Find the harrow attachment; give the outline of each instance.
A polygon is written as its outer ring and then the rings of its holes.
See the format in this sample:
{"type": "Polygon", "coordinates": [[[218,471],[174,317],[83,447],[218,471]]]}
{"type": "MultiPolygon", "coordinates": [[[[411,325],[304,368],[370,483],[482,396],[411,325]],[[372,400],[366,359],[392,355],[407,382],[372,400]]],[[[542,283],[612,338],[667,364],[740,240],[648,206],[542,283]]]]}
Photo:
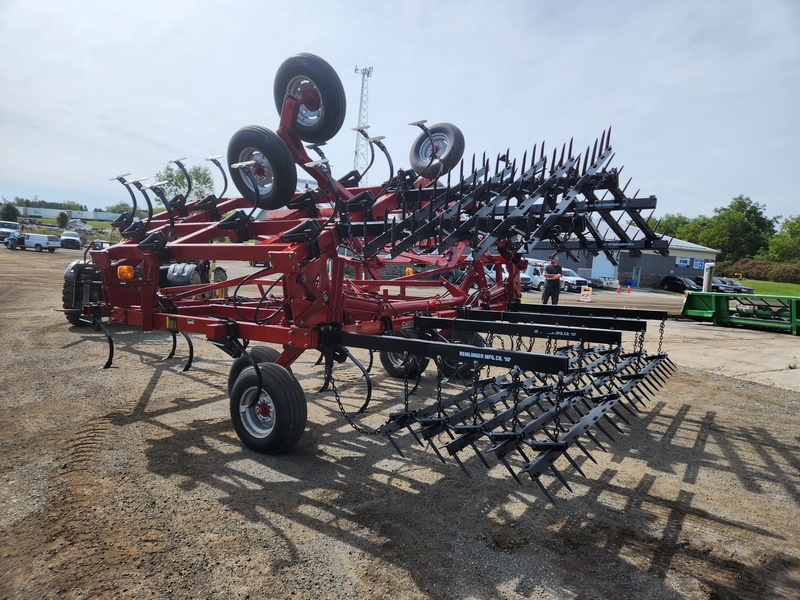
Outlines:
{"type": "Polygon", "coordinates": [[[91,254],[94,273],[74,280],[65,298],[100,299],[83,303],[81,319],[107,335],[110,367],[114,345],[108,324],[120,323],[171,333],[173,357],[179,331],[190,345],[189,366],[195,353],[189,334],[200,334],[234,359],[227,379],[232,424],[244,445],[258,452],[274,454],[290,451],[306,426],[306,392],[289,368],[306,350],[319,351],[326,372],[322,391],[333,394],[345,418],[360,432],[385,436],[402,455],[399,435],[406,431],[441,457],[450,456],[467,471],[466,449],[485,462],[490,454],[518,480],[527,475],[552,499],[540,478],[549,474],[566,486],[566,477],[554,464],[561,457],[581,476],[581,456],[594,460],[587,446],[603,447],[599,437],[613,438],[674,369],[659,345],[655,355],[643,350],[647,321],[665,321],[665,313],[524,304],[519,282],[530,253],[543,250],[573,258],[603,253],[614,263],[620,251],[668,253],[668,241],[655,234],[642,213],[656,208],[656,197],[627,196],[613,161],[610,128],[583,153],[574,153],[572,140],[549,152],[543,143],[516,161],[507,152],[495,160],[463,160],[464,136],[455,125],[411,123],[421,131],[410,152],[411,169],[396,169],[381,136],[369,137],[364,126],[359,129],[374,156],[381,152],[390,169],[382,186],[359,186],[365,174],[353,171],[336,180],[322,148],[344,122],[344,93],[337,73],[320,57],[301,53],[286,60],[277,73],[274,92],[281,123],[275,132],[260,126],[243,126],[229,141],[226,163],[240,196],[226,197],[228,177],[217,156],[209,159],[223,174],[224,192],[192,200],[190,175],[180,160],[174,161],[189,181],[187,192],[168,199],[159,185],[115,176],[133,200],[133,210],[115,221],[124,241],[91,254]],[[366,429],[359,421],[370,405],[374,351],[389,377],[404,380],[403,406],[377,428],[366,429]],[[362,406],[355,413],[344,410],[334,375],[334,365],[349,360],[356,364],[368,386],[362,406]],[[420,407],[420,383],[431,362],[436,368],[436,396],[420,407]],[[212,264],[229,262],[264,266],[231,279],[212,264]],[[297,168],[304,170],[316,184],[297,191],[297,168]],[[369,366],[357,361],[350,348],[370,349],[369,366]],[[146,216],[137,217],[137,197],[146,207],[146,216]],[[623,336],[633,337],[632,348],[623,349],[623,336]],[[164,206],[158,213],[151,195],[164,206]],[[545,351],[533,351],[538,339],[545,351]]]}

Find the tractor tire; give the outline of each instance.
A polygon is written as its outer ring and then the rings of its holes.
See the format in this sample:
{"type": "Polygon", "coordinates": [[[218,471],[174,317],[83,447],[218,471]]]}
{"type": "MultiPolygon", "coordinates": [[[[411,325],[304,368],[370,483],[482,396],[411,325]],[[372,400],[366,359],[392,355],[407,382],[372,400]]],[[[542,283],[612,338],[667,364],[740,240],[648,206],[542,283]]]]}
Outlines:
{"type": "MultiPolygon", "coordinates": [[[[256,363],[274,363],[276,359],[280,356],[281,352],[274,348],[267,346],[257,346],[247,351],[254,359],[256,363]]],[[[236,380],[244,369],[253,365],[248,358],[243,354],[234,360],[229,371],[227,386],[229,397],[232,392],[233,386],[236,380]]]]}
{"type": "Polygon", "coordinates": [[[245,199],[259,208],[269,210],[282,207],[292,198],[296,190],[297,176],[294,162],[287,146],[274,132],[259,126],[246,126],[237,131],[228,143],[227,158],[232,181],[245,199]],[[255,160],[256,164],[249,167],[256,181],[257,191],[250,176],[243,173],[243,169],[230,169],[232,164],[255,160]]]}
{"type": "MultiPolygon", "coordinates": [[[[411,356],[407,366],[404,363],[404,356],[402,352],[398,353],[386,351],[379,351],[379,359],[387,374],[394,378],[403,379],[407,376],[410,377],[416,377],[425,371],[430,361],[429,357],[421,356],[411,356]]],[[[419,337],[416,332],[408,330],[401,330],[395,333],[396,336],[416,339],[419,337]]]]}
{"type": "MultiPolygon", "coordinates": [[[[475,370],[473,361],[458,361],[447,359],[442,359],[441,364],[441,371],[445,378],[449,379],[454,378],[467,381],[471,381],[475,374],[475,370]]],[[[478,334],[473,332],[445,330],[441,332],[442,337],[447,341],[454,344],[465,344],[481,348],[486,346],[484,338],[478,334]]]]}
{"type": "Polygon", "coordinates": [[[465,147],[465,137],[458,127],[449,123],[439,123],[428,128],[429,135],[423,132],[415,139],[410,152],[410,166],[420,176],[432,179],[444,175],[454,168],[462,158],[465,147]],[[435,147],[437,160],[431,161],[435,147]]]}
{"type": "Polygon", "coordinates": [[[274,98],[279,115],[282,112],[285,96],[290,96],[302,101],[295,125],[295,131],[299,138],[308,143],[317,144],[326,142],[336,135],[344,122],[346,111],[346,95],[338,74],[324,59],[312,54],[302,53],[291,56],[283,62],[276,73],[274,84],[274,98]]]}
{"type": "MultiPolygon", "coordinates": [[[[76,308],[73,303],[75,288],[74,281],[64,281],[62,292],[62,308],[66,310],[73,310],[76,308]]],[[[76,313],[65,312],[66,319],[72,326],[81,326],[87,324],[80,320],[81,314],[80,312],[76,313]]]]}
{"type": "MultiPolygon", "coordinates": [[[[226,271],[221,267],[216,267],[211,274],[211,283],[217,283],[228,279],[226,271]]],[[[229,288],[225,287],[226,288],[220,288],[207,294],[208,297],[214,299],[221,299],[227,297],[229,288]]]]}
{"type": "Polygon", "coordinates": [[[234,383],[230,398],[230,412],[233,425],[238,437],[246,447],[258,453],[272,455],[286,453],[297,443],[305,428],[307,420],[307,406],[304,392],[296,378],[286,369],[273,363],[259,363],[262,385],[261,392],[257,399],[258,377],[254,368],[250,366],[244,369],[234,383]]]}

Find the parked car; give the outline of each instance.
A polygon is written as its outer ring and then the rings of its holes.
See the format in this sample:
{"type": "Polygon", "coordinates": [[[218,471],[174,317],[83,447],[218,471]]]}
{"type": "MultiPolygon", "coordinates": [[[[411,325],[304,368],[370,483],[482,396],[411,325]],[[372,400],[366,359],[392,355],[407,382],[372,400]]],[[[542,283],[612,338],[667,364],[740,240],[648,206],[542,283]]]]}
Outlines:
{"type": "Polygon", "coordinates": [[[73,231],[64,231],[60,237],[60,243],[62,248],[69,249],[80,249],[82,246],[82,241],[79,234],[73,231]]]}
{"type": "MultiPolygon", "coordinates": [[[[733,287],[725,283],[722,279],[717,277],[713,277],[711,284],[711,292],[734,293],[735,291],[733,287]]],[[[699,276],[694,279],[695,283],[699,285],[702,290],[703,282],[703,276],[699,276]]]]}
{"type": "Polygon", "coordinates": [[[735,279],[725,278],[720,278],[723,282],[733,288],[734,292],[744,294],[753,294],[754,292],[753,288],[744,285],[735,279]]]}
{"type": "Polygon", "coordinates": [[[12,231],[20,232],[20,224],[16,222],[10,221],[0,221],[0,241],[6,240],[12,231]]]}
{"type": "Polygon", "coordinates": [[[662,279],[660,286],[663,290],[683,293],[687,291],[702,291],[702,287],[689,278],[669,275],[662,279]]]}
{"type": "MultiPolygon", "coordinates": [[[[26,233],[19,235],[15,249],[22,250],[30,248],[38,252],[42,252],[45,248],[48,252],[53,253],[57,249],[61,247],[59,237],[54,235],[38,234],[30,234],[26,233]]],[[[3,243],[9,248],[9,242],[7,238],[3,243]]]]}
{"type": "Polygon", "coordinates": [[[69,228],[78,232],[88,234],[94,233],[94,229],[85,222],[79,219],[70,219],[67,224],[69,228]]]}
{"type": "Polygon", "coordinates": [[[574,270],[567,268],[562,268],[561,289],[568,292],[571,291],[575,291],[580,292],[581,288],[588,285],[588,280],[579,276],[574,270]]]}
{"type": "MultiPolygon", "coordinates": [[[[525,291],[529,291],[535,288],[530,275],[526,272],[520,272],[520,282],[521,288],[525,291]]],[[[489,285],[495,285],[495,269],[493,265],[491,266],[485,266],[484,271],[489,285]]],[[[509,274],[506,265],[502,264],[502,280],[508,279],[509,274]]]]}

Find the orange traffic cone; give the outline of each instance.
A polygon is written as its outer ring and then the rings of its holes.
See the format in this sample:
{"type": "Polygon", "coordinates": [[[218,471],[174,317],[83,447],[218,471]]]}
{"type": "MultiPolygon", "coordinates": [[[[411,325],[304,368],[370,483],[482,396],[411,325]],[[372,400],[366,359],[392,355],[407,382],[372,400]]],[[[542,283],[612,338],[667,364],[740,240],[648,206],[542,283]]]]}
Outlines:
{"type": "Polygon", "coordinates": [[[621,289],[619,285],[618,286],[616,290],[616,293],[619,294],[621,293],[621,289]]]}
{"type": "Polygon", "coordinates": [[[630,294],[631,292],[631,288],[629,284],[627,287],[626,293],[630,294]]]}

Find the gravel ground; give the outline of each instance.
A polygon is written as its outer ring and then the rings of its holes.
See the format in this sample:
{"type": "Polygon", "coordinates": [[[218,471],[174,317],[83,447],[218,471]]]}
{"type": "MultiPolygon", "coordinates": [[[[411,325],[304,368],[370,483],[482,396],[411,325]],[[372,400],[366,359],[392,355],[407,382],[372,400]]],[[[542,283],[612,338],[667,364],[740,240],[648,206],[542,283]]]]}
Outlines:
{"type": "MultiPolygon", "coordinates": [[[[309,424],[299,443],[288,456],[260,456],[243,448],[230,425],[226,387],[230,358],[196,337],[194,368],[182,374],[186,345],[169,361],[170,339],[163,333],[114,328],[115,368],[100,371],[108,350],[102,335],[69,325],[59,312],[62,272],[78,252],[10,252],[0,247],[0,312],[2,320],[0,371],[0,598],[98,597],[243,598],[796,598],[800,589],[800,430],[798,369],[798,339],[787,335],[669,322],[663,345],[680,369],[607,450],[591,452],[597,462],[577,459],[587,479],[566,468],[573,492],[553,485],[558,505],[550,505],[530,482],[519,486],[497,465],[488,470],[474,458],[467,460],[470,479],[452,461],[442,464],[431,450],[401,439],[403,458],[382,438],[357,433],[342,418],[331,393],[316,394],[323,381],[313,355],[304,356],[292,368],[308,396],[309,424]]],[[[381,422],[402,391],[402,383],[375,373],[376,401],[366,427],[381,422]]],[[[365,390],[356,370],[345,366],[336,372],[338,391],[354,407],[365,390]]],[[[435,394],[433,377],[425,374],[419,396],[435,394]]],[[[645,295],[605,296],[627,304],[644,301],[645,295]]],[[[648,334],[647,348],[658,343],[648,334]]]]}

